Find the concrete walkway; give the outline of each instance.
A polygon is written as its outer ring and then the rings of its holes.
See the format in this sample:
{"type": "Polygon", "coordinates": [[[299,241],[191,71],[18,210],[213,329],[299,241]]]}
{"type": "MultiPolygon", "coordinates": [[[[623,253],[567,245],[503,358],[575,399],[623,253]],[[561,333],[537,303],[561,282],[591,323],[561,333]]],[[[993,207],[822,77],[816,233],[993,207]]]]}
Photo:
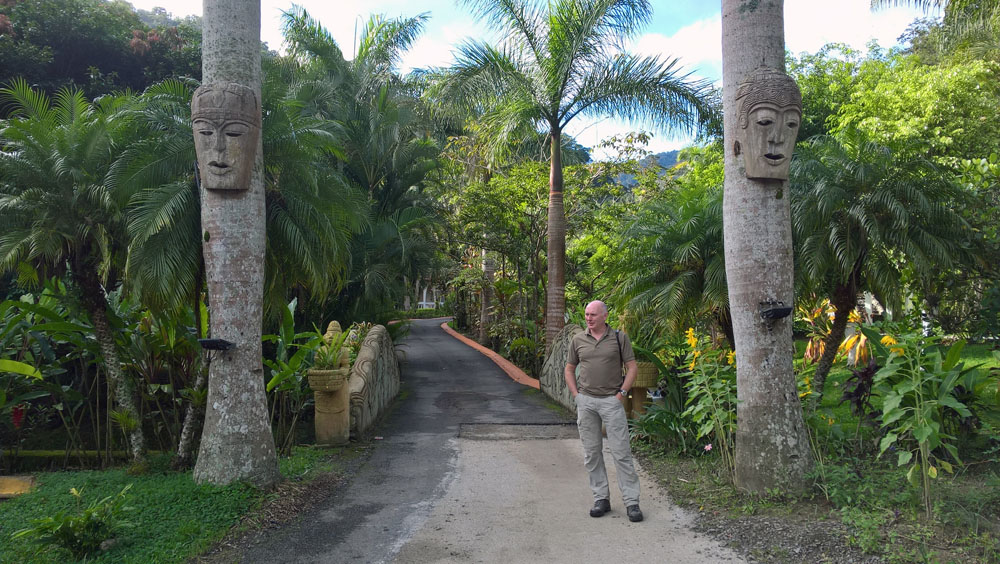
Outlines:
{"type": "Polygon", "coordinates": [[[402,345],[406,360],[402,367],[403,393],[379,432],[384,438],[350,481],[326,505],[305,513],[291,525],[270,534],[235,558],[239,562],[398,563],[477,562],[489,563],[666,562],[676,563],[745,562],[736,554],[690,529],[692,516],[672,505],[641,469],[643,523],[629,523],[613,483],[612,512],[597,520],[586,514],[592,503],[572,414],[546,401],[539,391],[517,383],[488,358],[442,331],[439,320],[416,321],[402,345]]]}

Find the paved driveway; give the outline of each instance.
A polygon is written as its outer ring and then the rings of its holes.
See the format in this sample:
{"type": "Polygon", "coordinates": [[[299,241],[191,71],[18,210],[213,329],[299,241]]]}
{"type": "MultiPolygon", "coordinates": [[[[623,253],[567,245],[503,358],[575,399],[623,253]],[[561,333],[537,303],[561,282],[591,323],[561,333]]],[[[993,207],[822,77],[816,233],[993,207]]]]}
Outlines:
{"type": "Polygon", "coordinates": [[[538,392],[514,382],[491,361],[443,332],[440,319],[415,321],[403,344],[402,393],[379,432],[382,438],[354,476],[329,502],[305,513],[288,526],[273,532],[236,559],[241,562],[362,563],[500,562],[505,564],[546,562],[670,562],[674,563],[743,562],[735,554],[690,530],[690,516],[673,506],[642,472],[644,523],[629,523],[619,498],[612,496],[613,512],[597,520],[588,516],[591,499],[572,415],[550,403],[538,392]]]}

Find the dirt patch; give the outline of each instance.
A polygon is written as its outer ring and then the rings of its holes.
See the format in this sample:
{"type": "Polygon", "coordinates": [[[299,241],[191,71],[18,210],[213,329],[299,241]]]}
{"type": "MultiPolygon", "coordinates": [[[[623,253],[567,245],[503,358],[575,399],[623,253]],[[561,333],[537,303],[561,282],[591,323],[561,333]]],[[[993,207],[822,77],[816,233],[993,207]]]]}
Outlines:
{"type": "Polygon", "coordinates": [[[970,530],[931,530],[889,515],[878,522],[859,522],[859,526],[848,525],[840,512],[821,497],[810,499],[769,498],[738,493],[721,478],[713,475],[695,459],[674,459],[637,452],[637,456],[646,470],[654,476],[673,502],[697,514],[695,529],[721,542],[754,564],[895,564],[906,562],[937,562],[953,564],[996,564],[1000,561],[979,549],[957,542],[970,530]]]}
{"type": "Polygon", "coordinates": [[[705,476],[699,473],[695,463],[673,461],[637,454],[644,468],[657,478],[659,485],[666,490],[674,502],[697,513],[696,530],[713,537],[739,553],[751,563],[770,564],[887,564],[883,558],[866,553],[848,542],[850,533],[831,509],[820,504],[770,501],[750,498],[743,499],[729,488],[719,483],[706,483],[705,476]]]}
{"type": "Polygon", "coordinates": [[[358,449],[359,455],[341,461],[347,466],[338,471],[322,473],[305,480],[286,480],[267,493],[266,499],[258,509],[249,513],[207,552],[190,561],[199,564],[227,564],[238,561],[241,555],[271,532],[292,523],[310,510],[326,503],[335,496],[354,474],[359,466],[367,459],[370,449],[358,449]]]}

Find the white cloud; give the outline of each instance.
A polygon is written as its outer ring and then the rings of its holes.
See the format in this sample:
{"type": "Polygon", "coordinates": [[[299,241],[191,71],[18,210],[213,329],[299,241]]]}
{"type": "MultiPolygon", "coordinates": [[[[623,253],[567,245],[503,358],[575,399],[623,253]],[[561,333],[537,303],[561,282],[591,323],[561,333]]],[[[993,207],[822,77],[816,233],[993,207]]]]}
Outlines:
{"type": "Polygon", "coordinates": [[[721,15],[709,19],[697,21],[682,28],[669,37],[656,33],[648,33],[640,37],[632,47],[632,52],[643,55],[656,56],[667,59],[677,58],[683,68],[698,77],[714,80],[721,76],[721,15]]]}
{"type": "Polygon", "coordinates": [[[875,38],[882,47],[890,47],[896,44],[898,38],[912,21],[923,13],[915,9],[899,7],[872,12],[868,0],[855,0],[844,2],[820,2],[813,0],[790,0],[785,3],[785,31],[787,48],[797,55],[803,52],[816,52],[824,45],[831,42],[846,43],[857,49],[864,50],[868,42],[875,38]]]}

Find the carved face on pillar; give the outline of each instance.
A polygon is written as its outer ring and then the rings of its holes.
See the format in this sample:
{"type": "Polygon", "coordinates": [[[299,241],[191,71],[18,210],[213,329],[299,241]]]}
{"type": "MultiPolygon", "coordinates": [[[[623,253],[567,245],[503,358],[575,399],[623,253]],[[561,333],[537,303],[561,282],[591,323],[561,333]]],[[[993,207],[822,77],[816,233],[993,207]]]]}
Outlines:
{"type": "Polygon", "coordinates": [[[249,188],[250,178],[254,164],[260,132],[261,110],[255,94],[250,88],[236,83],[223,83],[212,85],[203,85],[195,91],[191,102],[192,121],[199,172],[202,185],[209,190],[245,190],[249,188]]]}
{"type": "Polygon", "coordinates": [[[788,180],[789,166],[801,119],[802,106],[800,91],[792,78],[780,71],[767,67],[758,67],[739,87],[736,100],[739,108],[739,126],[737,130],[737,154],[743,153],[746,178],[788,180]]]}

